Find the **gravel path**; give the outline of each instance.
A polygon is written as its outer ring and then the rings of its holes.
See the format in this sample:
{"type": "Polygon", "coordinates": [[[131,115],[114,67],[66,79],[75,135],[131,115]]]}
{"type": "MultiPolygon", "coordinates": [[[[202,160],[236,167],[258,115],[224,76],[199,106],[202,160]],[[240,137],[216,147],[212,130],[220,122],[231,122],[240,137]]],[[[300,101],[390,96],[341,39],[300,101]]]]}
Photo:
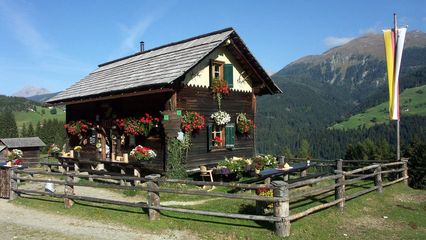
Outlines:
{"type": "Polygon", "coordinates": [[[100,222],[81,219],[73,216],[68,216],[43,212],[38,210],[15,205],[10,203],[6,200],[0,198],[0,209],[1,215],[0,219],[1,233],[1,239],[66,239],[104,239],[108,240],[119,239],[141,239],[160,240],[173,239],[175,240],[198,239],[187,231],[166,231],[159,233],[150,233],[138,229],[134,229],[116,224],[112,225],[108,225],[100,222]]]}

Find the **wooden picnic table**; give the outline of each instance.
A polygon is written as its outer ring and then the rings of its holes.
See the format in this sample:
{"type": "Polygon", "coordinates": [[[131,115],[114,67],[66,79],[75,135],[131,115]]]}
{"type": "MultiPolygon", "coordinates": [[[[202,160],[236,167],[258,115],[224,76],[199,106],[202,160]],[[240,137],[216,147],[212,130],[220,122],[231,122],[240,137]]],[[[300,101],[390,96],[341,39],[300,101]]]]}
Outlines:
{"type": "Polygon", "coordinates": [[[290,164],[290,168],[281,168],[267,169],[260,172],[259,177],[263,179],[269,178],[270,177],[274,177],[282,175],[285,181],[288,181],[288,174],[296,172],[300,172],[302,177],[306,176],[306,170],[315,164],[310,163],[309,165],[307,162],[298,162],[300,163],[295,163],[291,165],[290,164]]]}

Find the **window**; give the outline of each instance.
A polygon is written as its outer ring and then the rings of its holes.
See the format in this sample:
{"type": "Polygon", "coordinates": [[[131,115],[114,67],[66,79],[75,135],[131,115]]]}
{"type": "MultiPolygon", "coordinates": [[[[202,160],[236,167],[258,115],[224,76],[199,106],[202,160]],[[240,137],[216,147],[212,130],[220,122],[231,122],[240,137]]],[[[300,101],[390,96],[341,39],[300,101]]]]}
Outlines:
{"type": "Polygon", "coordinates": [[[218,126],[213,123],[209,123],[208,126],[208,150],[210,151],[214,149],[225,149],[233,150],[233,149],[235,145],[235,124],[233,123],[228,123],[227,125],[223,126],[218,126]]]}
{"type": "Polygon", "coordinates": [[[224,64],[226,63],[220,61],[212,60],[211,63],[211,76],[210,83],[211,83],[213,79],[217,79],[224,80],[227,82],[229,87],[232,88],[233,86],[233,65],[231,64],[224,64]]]}
{"type": "Polygon", "coordinates": [[[214,79],[223,79],[224,66],[224,62],[212,60],[211,65],[211,78],[214,79]]]}

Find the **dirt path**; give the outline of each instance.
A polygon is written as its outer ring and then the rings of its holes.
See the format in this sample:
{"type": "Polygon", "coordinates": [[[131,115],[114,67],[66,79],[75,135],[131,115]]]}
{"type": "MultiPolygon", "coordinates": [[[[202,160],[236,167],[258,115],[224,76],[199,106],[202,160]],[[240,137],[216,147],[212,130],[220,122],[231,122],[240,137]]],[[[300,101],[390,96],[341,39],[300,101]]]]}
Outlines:
{"type": "Polygon", "coordinates": [[[119,224],[109,225],[95,221],[86,220],[71,216],[67,216],[48,213],[12,204],[5,200],[0,198],[0,209],[1,215],[0,219],[1,233],[1,239],[66,239],[64,240],[73,239],[139,239],[163,240],[170,239],[181,240],[192,239],[198,239],[190,233],[185,231],[167,231],[159,233],[151,233],[140,230],[118,225],[119,224]]]}

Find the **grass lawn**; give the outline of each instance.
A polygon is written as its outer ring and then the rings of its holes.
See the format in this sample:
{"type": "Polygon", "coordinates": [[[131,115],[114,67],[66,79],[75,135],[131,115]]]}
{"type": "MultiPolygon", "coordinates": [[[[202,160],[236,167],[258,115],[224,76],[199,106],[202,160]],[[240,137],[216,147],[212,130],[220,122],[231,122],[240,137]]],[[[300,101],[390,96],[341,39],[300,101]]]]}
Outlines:
{"type": "MultiPolygon", "coordinates": [[[[422,239],[426,239],[426,191],[414,190],[400,183],[385,188],[383,194],[373,192],[347,202],[343,212],[334,207],[313,214],[292,223],[290,239],[422,239]]],[[[273,234],[273,223],[222,218],[162,211],[161,220],[150,222],[146,211],[141,209],[103,204],[98,204],[79,201],[70,209],[64,209],[62,199],[31,197],[33,198],[18,198],[14,204],[27,206],[57,214],[63,214],[102,221],[108,224],[121,224],[153,231],[161,231],[167,229],[189,230],[204,239],[280,239],[273,234]]],[[[254,202],[247,200],[215,199],[203,204],[185,207],[196,209],[237,213],[254,213],[254,202]]],[[[291,211],[296,212],[307,208],[313,204],[310,200],[291,205],[291,211]]],[[[179,200],[184,199],[162,194],[162,201],[179,200]]],[[[331,197],[325,197],[320,201],[329,201],[331,197]]],[[[197,200],[192,195],[188,200],[197,200]]]]}
{"type": "Polygon", "coordinates": [[[14,114],[18,128],[21,130],[24,123],[28,126],[29,123],[31,122],[34,128],[35,129],[38,122],[40,122],[44,120],[50,120],[57,119],[60,121],[65,121],[65,117],[66,113],[61,109],[63,108],[59,108],[55,109],[57,110],[56,114],[51,114],[50,109],[46,107],[44,107],[36,106],[36,110],[38,110],[34,112],[30,111],[24,111],[14,112],[14,114]]]}

